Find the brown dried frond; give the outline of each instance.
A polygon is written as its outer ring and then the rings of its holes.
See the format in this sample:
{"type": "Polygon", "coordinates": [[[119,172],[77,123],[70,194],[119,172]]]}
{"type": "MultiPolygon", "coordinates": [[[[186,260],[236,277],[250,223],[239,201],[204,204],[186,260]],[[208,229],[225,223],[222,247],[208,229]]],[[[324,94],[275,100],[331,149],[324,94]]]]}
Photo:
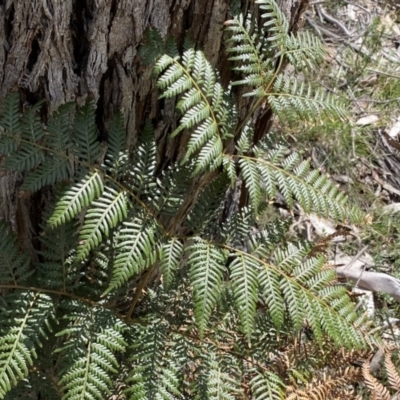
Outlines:
{"type": "Polygon", "coordinates": [[[346,368],[340,368],[334,371],[326,372],[319,378],[314,380],[306,385],[305,387],[300,388],[296,388],[293,386],[288,387],[285,398],[288,400],[301,400],[305,399],[310,400],[320,400],[349,399],[347,400],[355,399],[355,396],[353,388],[349,387],[349,384],[360,381],[362,377],[360,368],[348,367],[346,368]]]}
{"type": "Polygon", "coordinates": [[[400,390],[400,376],[391,359],[391,353],[387,353],[385,356],[385,368],[387,372],[388,378],[389,383],[390,387],[399,392],[400,390]]]}
{"type": "Polygon", "coordinates": [[[373,400],[391,400],[391,396],[389,392],[386,387],[377,380],[370,372],[370,365],[369,361],[365,361],[362,367],[362,372],[365,384],[372,393],[370,399],[373,400]]]}
{"type": "Polygon", "coordinates": [[[314,371],[322,370],[339,371],[346,367],[357,365],[361,366],[364,360],[368,359],[371,354],[371,350],[351,350],[343,348],[339,349],[327,339],[322,346],[313,341],[300,343],[296,342],[289,344],[286,348],[281,351],[280,356],[275,358],[272,363],[273,369],[279,376],[283,376],[296,387],[296,383],[299,377],[294,375],[300,370],[307,375],[302,376],[308,381],[308,377],[314,376],[314,371]]]}

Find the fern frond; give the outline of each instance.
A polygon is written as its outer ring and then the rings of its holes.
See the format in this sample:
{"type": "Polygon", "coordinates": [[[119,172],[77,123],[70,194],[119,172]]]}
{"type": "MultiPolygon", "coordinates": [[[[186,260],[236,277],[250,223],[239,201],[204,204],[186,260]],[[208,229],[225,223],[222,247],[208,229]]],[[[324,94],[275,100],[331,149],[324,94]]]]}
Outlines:
{"type": "Polygon", "coordinates": [[[179,126],[171,135],[175,136],[185,129],[194,131],[191,135],[183,162],[187,162],[189,158],[200,152],[197,157],[195,173],[206,168],[213,170],[222,164],[222,141],[230,136],[229,114],[226,106],[225,93],[220,83],[218,83],[216,73],[202,52],[190,48],[184,52],[181,62],[170,56],[164,56],[156,63],[155,70],[157,74],[163,73],[158,80],[157,85],[162,92],[162,97],[168,98],[183,95],[177,106],[178,110],[183,114],[179,126]]]}
{"type": "Polygon", "coordinates": [[[264,23],[264,27],[266,27],[271,35],[267,39],[271,44],[272,47],[276,47],[280,49],[285,47],[289,29],[289,24],[284,14],[281,9],[278,5],[274,0],[256,0],[256,4],[259,4],[261,10],[267,11],[261,15],[261,17],[268,20],[264,23]]]}
{"type": "Polygon", "coordinates": [[[149,65],[155,62],[164,52],[165,47],[165,43],[160,34],[157,30],[151,28],[146,30],[145,35],[144,45],[139,48],[139,53],[142,60],[145,65],[149,65]]]}
{"type": "MultiPolygon", "coordinates": [[[[245,156],[235,156],[240,160],[238,165],[245,168],[243,175],[250,197],[252,204],[258,205],[261,195],[261,191],[266,195],[267,199],[271,199],[275,197],[278,190],[284,197],[289,207],[293,207],[294,201],[297,200],[306,213],[314,212],[320,215],[328,216],[336,220],[343,220],[349,217],[354,221],[359,221],[361,217],[360,212],[347,205],[348,197],[341,193],[334,183],[326,176],[320,174],[317,170],[310,171],[310,161],[302,161],[298,154],[293,153],[278,164],[275,161],[271,162],[267,153],[265,158],[256,158],[245,156]]],[[[276,154],[272,153],[273,158],[276,154]]]]}
{"type": "Polygon", "coordinates": [[[157,152],[153,128],[150,122],[147,122],[139,138],[139,142],[136,148],[132,158],[134,160],[129,172],[130,176],[128,182],[130,188],[135,192],[137,196],[146,196],[146,198],[157,193],[156,189],[157,185],[155,176],[156,162],[156,156],[157,152]]]}
{"type": "Polygon", "coordinates": [[[244,242],[248,239],[249,232],[256,222],[254,210],[250,207],[243,207],[238,213],[233,215],[233,217],[229,220],[224,222],[221,233],[225,241],[228,245],[237,246],[242,246],[244,242]]]}
{"type": "Polygon", "coordinates": [[[299,82],[298,78],[286,76],[280,73],[275,81],[273,87],[273,92],[268,94],[268,100],[269,104],[275,113],[284,121],[286,120],[291,121],[300,118],[304,120],[318,121],[324,117],[342,119],[347,116],[347,112],[341,101],[324,90],[320,88],[314,89],[311,85],[304,82],[299,82]]]}
{"type": "Polygon", "coordinates": [[[319,37],[310,33],[310,31],[302,31],[295,34],[291,34],[287,36],[286,43],[286,48],[285,55],[290,63],[298,70],[302,71],[307,70],[311,71],[318,67],[324,60],[327,53],[324,45],[319,37]]]}
{"type": "Polygon", "coordinates": [[[6,96],[2,105],[0,113],[1,116],[0,121],[0,126],[6,130],[10,135],[16,138],[13,140],[19,139],[15,136],[21,132],[20,109],[20,101],[18,92],[13,92],[6,96]]]}
{"type": "Polygon", "coordinates": [[[164,171],[161,181],[161,186],[159,200],[156,206],[162,215],[169,216],[174,216],[182,204],[188,191],[192,184],[192,180],[193,170],[192,166],[187,164],[182,166],[175,164],[164,171]]]}
{"type": "Polygon", "coordinates": [[[79,246],[77,250],[77,255],[78,259],[83,260],[88,256],[90,251],[96,247],[101,241],[104,236],[109,236],[110,230],[114,228],[127,217],[128,206],[126,194],[123,191],[119,192],[111,187],[105,187],[103,192],[98,200],[93,202],[90,209],[87,211],[84,224],[80,231],[80,239],[82,243],[79,246]]]}
{"type": "MultiPolygon", "coordinates": [[[[58,289],[64,292],[73,291],[79,284],[79,278],[80,270],[77,264],[74,260],[78,243],[78,237],[74,220],[49,230],[45,225],[39,238],[41,245],[41,250],[39,254],[41,257],[37,267],[37,278],[42,288],[58,289]]],[[[44,213],[47,218],[52,214],[44,213]]]]}
{"type": "Polygon", "coordinates": [[[123,333],[126,328],[123,323],[106,310],[99,308],[90,308],[81,303],[70,301],[69,304],[64,304],[68,309],[68,316],[64,319],[68,320],[68,326],[56,335],[66,339],[62,347],[56,350],[62,355],[63,375],[58,383],[64,393],[63,399],[69,400],[88,399],[101,399],[110,394],[110,388],[112,384],[112,377],[117,371],[118,365],[117,354],[125,351],[127,344],[123,337],[123,333]]]}
{"type": "Polygon", "coordinates": [[[97,135],[97,130],[95,120],[95,113],[96,107],[94,101],[92,101],[80,109],[75,118],[74,123],[74,129],[75,133],[73,137],[74,141],[74,149],[76,156],[87,162],[88,164],[93,165],[99,161],[100,153],[101,153],[99,141],[97,135]]]}
{"type": "Polygon", "coordinates": [[[156,242],[158,234],[158,229],[153,219],[146,218],[145,214],[142,215],[138,214],[132,219],[124,222],[122,227],[119,231],[116,238],[116,245],[117,253],[113,267],[113,273],[110,285],[106,292],[107,293],[127,282],[132,277],[138,274],[156,262],[157,253],[156,242]]]}
{"type": "Polygon", "coordinates": [[[51,298],[41,293],[21,292],[7,296],[4,300],[0,313],[3,324],[0,330],[0,398],[4,398],[7,392],[21,380],[28,376],[30,367],[33,365],[33,360],[37,357],[36,350],[37,346],[42,346],[42,340],[47,337],[46,330],[51,330],[50,321],[54,319],[54,306],[51,298]]]}
{"type": "Polygon", "coordinates": [[[63,196],[57,201],[54,212],[48,221],[49,227],[56,227],[71,220],[81,212],[84,207],[88,207],[97,198],[103,193],[104,187],[102,178],[99,172],[95,172],[88,175],[78,181],[72,186],[68,188],[63,196]]]}
{"type": "Polygon", "coordinates": [[[231,61],[239,61],[241,64],[232,69],[239,72],[244,75],[244,79],[231,83],[234,85],[247,85],[256,87],[255,91],[245,94],[245,97],[258,94],[258,88],[268,86],[273,76],[273,59],[268,47],[269,43],[264,39],[267,34],[263,29],[259,30],[256,22],[254,22],[250,14],[245,19],[242,14],[232,20],[225,22],[227,26],[226,30],[232,34],[227,43],[233,43],[233,46],[228,48],[226,52],[234,54],[228,58],[231,61]]]}
{"type": "Polygon", "coordinates": [[[214,179],[199,196],[193,209],[189,214],[187,218],[188,224],[195,235],[202,235],[210,232],[211,231],[215,231],[215,224],[219,223],[218,219],[220,215],[225,197],[227,186],[227,178],[225,174],[221,174],[218,178],[214,179]]]}
{"type": "Polygon", "coordinates": [[[386,354],[385,355],[385,368],[387,372],[388,378],[389,383],[391,388],[392,388],[398,392],[400,391],[400,375],[398,371],[394,365],[392,361],[390,352],[386,354]]]}
{"type": "Polygon", "coordinates": [[[9,157],[6,160],[4,164],[5,168],[15,171],[22,172],[32,170],[37,165],[41,162],[43,162],[45,157],[43,152],[40,148],[34,147],[27,143],[23,143],[20,148],[9,157]]]}
{"type": "Polygon", "coordinates": [[[364,379],[364,382],[368,388],[372,393],[373,399],[382,400],[391,400],[392,396],[386,387],[375,378],[370,372],[370,365],[369,361],[364,361],[362,367],[362,371],[364,379]]]}
{"type": "Polygon", "coordinates": [[[75,108],[75,103],[66,103],[58,108],[58,110],[53,113],[50,118],[47,127],[48,134],[47,141],[51,148],[55,150],[60,153],[65,153],[72,146],[71,139],[73,116],[73,111],[75,108]]]}
{"type": "Polygon", "coordinates": [[[131,361],[133,365],[133,369],[128,380],[130,384],[130,388],[125,392],[130,400],[140,400],[162,398],[168,400],[178,398],[180,393],[178,389],[179,381],[178,377],[179,369],[174,360],[174,354],[169,351],[167,326],[163,320],[152,319],[148,326],[140,329],[135,329],[134,335],[135,339],[131,349],[133,354],[131,361]]]}
{"type": "Polygon", "coordinates": [[[202,334],[207,326],[208,321],[220,295],[223,274],[227,258],[227,254],[219,248],[202,240],[199,238],[195,238],[192,244],[188,248],[189,256],[188,263],[190,270],[190,277],[194,292],[194,313],[199,330],[202,334]]]}
{"type": "Polygon", "coordinates": [[[183,256],[183,245],[177,238],[173,238],[160,245],[159,256],[159,263],[160,269],[163,275],[163,282],[165,287],[169,288],[174,278],[174,274],[177,270],[183,256]]]}
{"type": "Polygon", "coordinates": [[[229,179],[231,188],[233,188],[235,184],[236,180],[236,170],[235,163],[232,157],[225,155],[224,155],[222,160],[224,172],[226,173],[229,179]]]}
{"type": "Polygon", "coordinates": [[[44,135],[44,131],[41,123],[39,118],[37,114],[45,100],[41,100],[33,106],[27,109],[23,114],[21,120],[21,138],[33,144],[38,143],[42,139],[44,135]]]}
{"type": "Polygon", "coordinates": [[[248,158],[240,158],[239,163],[245,184],[245,185],[248,190],[251,203],[256,213],[261,200],[261,185],[260,187],[261,178],[259,170],[257,163],[252,160],[248,158]]]}
{"type": "Polygon", "coordinates": [[[30,269],[30,255],[20,250],[20,246],[14,234],[10,233],[8,228],[5,222],[1,220],[0,223],[0,235],[1,239],[0,244],[0,282],[4,284],[16,284],[24,282],[34,271],[30,269]]]}
{"type": "Polygon", "coordinates": [[[6,400],[24,399],[26,400],[31,399],[35,396],[40,397],[47,400],[60,400],[61,396],[57,386],[55,382],[51,380],[51,378],[43,372],[38,370],[30,371],[28,378],[19,381],[16,387],[15,387],[3,398],[6,400]]]}
{"type": "Polygon", "coordinates": [[[201,364],[196,372],[196,392],[195,390],[196,395],[193,399],[198,400],[204,399],[215,400],[220,399],[223,400],[234,400],[239,391],[237,385],[236,377],[232,377],[228,372],[228,368],[224,368],[225,366],[220,361],[214,352],[209,352],[206,357],[201,357],[201,364]]]}
{"type": "Polygon", "coordinates": [[[284,385],[282,381],[278,376],[273,373],[268,371],[262,372],[264,373],[256,372],[254,376],[250,382],[253,398],[257,400],[282,400],[284,395],[284,390],[283,392],[284,385]]]}
{"type": "Polygon", "coordinates": [[[44,135],[44,131],[39,119],[36,114],[44,101],[41,101],[31,108],[30,108],[22,115],[21,122],[21,140],[23,140],[18,150],[13,153],[12,156],[7,158],[5,163],[5,167],[12,170],[21,172],[31,170],[40,162],[44,162],[44,152],[37,146],[44,135]]]}
{"type": "Polygon", "coordinates": [[[22,186],[22,190],[26,190],[28,191],[35,192],[39,190],[43,187],[47,185],[52,185],[58,182],[66,180],[73,175],[72,167],[69,160],[65,158],[57,157],[47,157],[45,161],[40,164],[37,168],[28,175],[24,182],[22,186]]]}
{"type": "Polygon", "coordinates": [[[235,305],[238,311],[240,317],[240,321],[244,332],[249,338],[253,330],[256,311],[256,307],[258,298],[258,288],[259,284],[258,277],[261,267],[254,258],[246,257],[245,253],[237,254],[233,253],[234,258],[229,267],[231,272],[230,277],[230,282],[233,287],[233,294],[235,301],[235,305]]]}
{"type": "Polygon", "coordinates": [[[121,112],[117,112],[113,117],[108,134],[108,147],[105,159],[105,167],[114,178],[118,178],[126,174],[128,166],[128,151],[126,143],[126,132],[125,130],[123,116],[121,112]]]}
{"type": "Polygon", "coordinates": [[[270,269],[264,268],[259,272],[258,279],[260,287],[260,292],[262,297],[268,305],[269,313],[272,321],[274,325],[278,331],[282,328],[284,322],[286,309],[284,300],[280,285],[281,285],[280,275],[275,271],[270,269]]]}

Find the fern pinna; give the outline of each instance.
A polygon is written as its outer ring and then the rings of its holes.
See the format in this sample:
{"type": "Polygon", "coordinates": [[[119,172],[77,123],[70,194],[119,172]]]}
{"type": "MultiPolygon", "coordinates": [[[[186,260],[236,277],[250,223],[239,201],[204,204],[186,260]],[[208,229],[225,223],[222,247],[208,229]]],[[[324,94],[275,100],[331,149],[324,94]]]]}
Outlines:
{"type": "Polygon", "coordinates": [[[227,46],[232,61],[240,61],[233,71],[244,76],[225,89],[204,54],[185,41],[182,56],[171,42],[164,43],[158,33],[150,32],[142,54],[155,62],[154,69],[161,98],[178,98],[176,107],[180,117],[172,136],[187,135],[185,151],[177,162],[162,169],[151,122],[144,127],[134,150],[128,149],[123,115],[116,113],[108,129],[107,144],[98,141],[94,101],[77,110],[74,104],[65,104],[43,125],[38,114],[42,103],[21,110],[18,93],[12,93],[4,100],[1,116],[0,152],[5,158],[4,167],[24,174],[22,190],[33,192],[49,188],[54,201],[44,210],[36,256],[24,251],[5,223],[0,224],[0,287],[5,293],[0,309],[1,327],[0,350],[0,398],[12,399],[39,390],[47,398],[78,399],[102,399],[112,394],[131,399],[180,398],[206,399],[247,397],[281,399],[284,395],[285,376],[279,376],[268,366],[278,338],[286,338],[308,326],[318,344],[328,337],[337,345],[361,347],[364,319],[358,316],[344,288],[335,284],[335,272],[325,266],[324,256],[311,256],[312,244],[291,242],[287,235],[288,224],[282,220],[260,225],[259,218],[278,196],[292,209],[298,203],[303,210],[337,220],[361,218],[358,210],[348,205],[347,199],[332,182],[299,154],[291,152],[272,135],[255,141],[252,121],[255,110],[267,104],[279,115],[316,120],[325,113],[337,118],[344,115],[339,103],[324,93],[286,76],[279,66],[289,61],[302,71],[323,57],[322,44],[311,35],[289,36],[287,21],[273,0],[260,0],[265,24],[259,29],[250,17],[238,16],[227,22],[227,46]],[[232,218],[226,218],[225,201],[227,191],[236,191],[242,181],[250,200],[232,218]],[[239,118],[231,85],[245,85],[251,89],[246,95],[256,97],[248,115],[239,118]]]}

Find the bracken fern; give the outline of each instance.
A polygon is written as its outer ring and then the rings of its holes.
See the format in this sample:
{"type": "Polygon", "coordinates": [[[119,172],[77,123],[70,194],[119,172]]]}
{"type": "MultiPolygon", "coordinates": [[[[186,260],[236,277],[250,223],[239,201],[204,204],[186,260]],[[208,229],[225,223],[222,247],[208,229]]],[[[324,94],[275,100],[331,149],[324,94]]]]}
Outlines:
{"type": "Polygon", "coordinates": [[[115,393],[130,399],[233,399],[239,397],[259,399],[281,399],[284,395],[284,380],[270,368],[270,357],[276,350],[276,339],[289,337],[308,326],[319,345],[326,336],[337,345],[362,348],[364,319],[358,315],[344,288],[335,284],[335,272],[326,267],[323,255],[312,256],[312,244],[292,242],[287,234],[288,222],[278,221],[262,226],[258,221],[269,204],[279,197],[291,209],[298,203],[306,213],[313,212],[331,219],[359,221],[362,217],[328,177],[313,169],[310,161],[289,150],[272,135],[255,141],[252,119],[258,107],[269,105],[280,117],[318,120],[325,115],[335,118],[345,115],[338,102],[327,94],[284,74],[280,67],[289,61],[299,70],[311,68],[325,56],[320,41],[308,34],[290,35],[284,15],[273,0],[260,0],[264,23],[259,29],[251,16],[238,16],[227,23],[230,60],[241,64],[232,68],[243,77],[225,88],[204,53],[185,41],[182,56],[170,41],[164,43],[157,32],[149,32],[141,54],[149,62],[155,61],[154,71],[161,98],[175,99],[179,121],[171,136],[183,135],[184,150],[177,161],[163,168],[151,122],[146,123],[133,150],[128,149],[125,124],[121,113],[116,113],[109,125],[106,144],[99,141],[93,101],[78,109],[73,103],[64,105],[50,117],[46,125],[39,118],[41,103],[21,111],[18,94],[12,93],[4,100],[1,116],[0,154],[5,157],[5,168],[25,174],[22,188],[33,193],[47,187],[54,196],[44,213],[35,258],[10,233],[5,223],[0,223],[0,288],[10,292],[1,302],[0,377],[0,398],[27,393],[40,379],[46,398],[79,399],[102,399],[115,393]],[[249,86],[248,96],[257,96],[247,115],[239,119],[232,88],[235,84],[249,86]],[[249,199],[231,218],[226,208],[226,191],[236,192],[240,186],[249,199]]]}

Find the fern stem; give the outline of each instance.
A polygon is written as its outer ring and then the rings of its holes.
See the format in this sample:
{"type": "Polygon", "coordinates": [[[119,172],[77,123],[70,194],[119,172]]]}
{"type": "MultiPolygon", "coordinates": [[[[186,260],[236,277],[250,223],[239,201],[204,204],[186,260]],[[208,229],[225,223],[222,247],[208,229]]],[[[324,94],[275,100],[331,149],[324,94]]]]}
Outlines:
{"type": "Polygon", "coordinates": [[[135,294],[134,298],[126,315],[125,320],[130,321],[135,308],[140,298],[142,292],[148,280],[156,265],[155,263],[154,265],[149,268],[146,273],[135,293],[135,294]]]}
{"type": "Polygon", "coordinates": [[[192,204],[196,197],[205,186],[209,184],[210,181],[218,175],[218,171],[214,171],[204,176],[203,175],[203,180],[195,185],[196,186],[195,190],[189,192],[193,193],[186,199],[186,201],[182,205],[179,210],[170,229],[168,230],[167,235],[169,237],[174,236],[175,238],[174,232],[175,228],[180,224],[187,215],[189,208],[192,204]]]}
{"type": "Polygon", "coordinates": [[[251,117],[260,105],[266,98],[266,96],[264,96],[259,98],[251,109],[246,115],[237,128],[236,128],[234,136],[237,137],[240,133],[251,117]]]}
{"type": "Polygon", "coordinates": [[[11,289],[29,291],[35,292],[39,294],[42,293],[53,294],[68,297],[77,300],[81,301],[88,304],[92,307],[101,307],[109,310],[115,315],[121,319],[125,319],[123,315],[115,311],[112,307],[108,307],[102,303],[96,302],[87,298],[70,293],[52,289],[39,288],[31,286],[26,286],[7,284],[0,284],[0,288],[7,289],[11,289]]]}

